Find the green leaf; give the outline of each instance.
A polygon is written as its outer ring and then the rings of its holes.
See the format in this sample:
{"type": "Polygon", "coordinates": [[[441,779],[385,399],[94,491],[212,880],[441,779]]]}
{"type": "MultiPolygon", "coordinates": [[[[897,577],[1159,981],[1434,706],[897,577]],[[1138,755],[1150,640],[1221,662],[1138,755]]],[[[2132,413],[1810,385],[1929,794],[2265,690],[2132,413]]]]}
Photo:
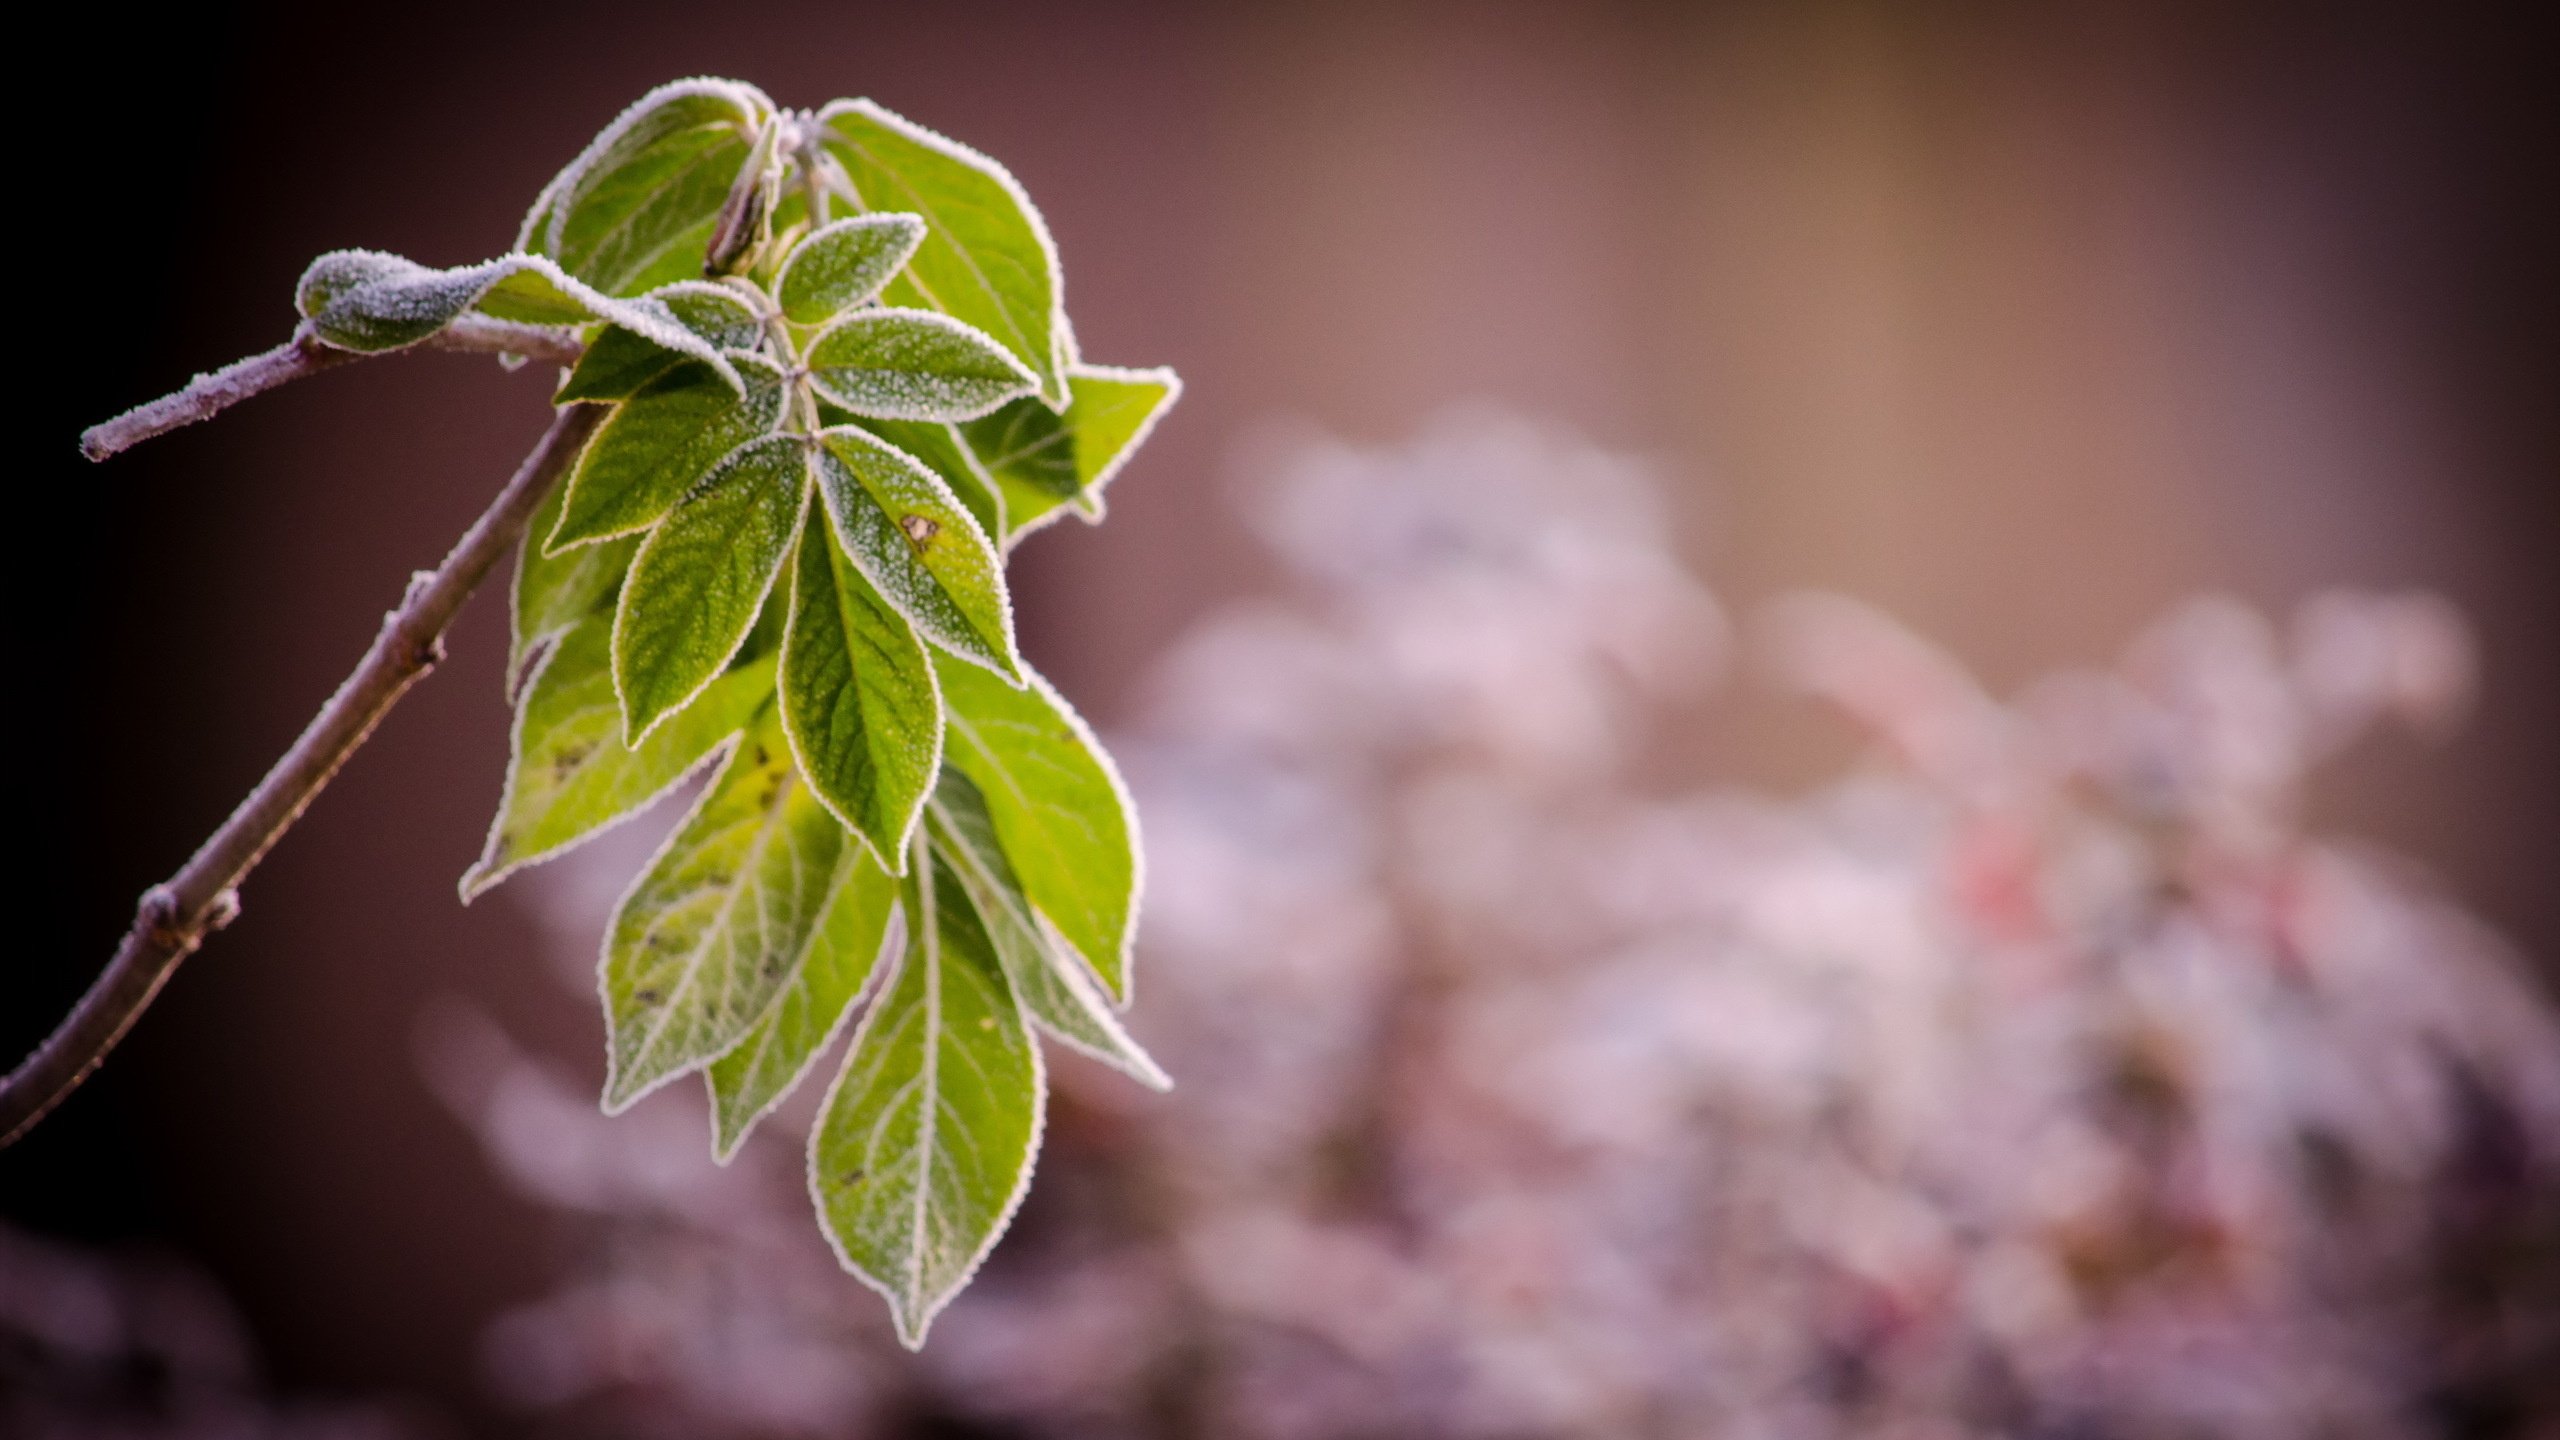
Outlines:
{"type": "Polygon", "coordinates": [[[735,364],[745,383],[743,393],[732,389],[704,366],[689,362],[643,385],[605,421],[583,451],[571,475],[562,517],[545,543],[551,552],[648,528],[664,517],[716,467],[745,443],[772,432],[783,416],[785,389],[783,372],[769,361],[739,355],[735,364]]]}
{"type": "MultiPolygon", "coordinates": [[[[557,401],[615,401],[627,399],[641,387],[684,361],[685,356],[633,331],[609,325],[599,331],[556,395],[557,401]]],[[[755,348],[763,337],[763,325],[748,300],[731,286],[695,281],[673,284],[629,303],[663,309],[669,319],[722,351],[755,348]]]]}
{"type": "Polygon", "coordinates": [[[899,913],[899,883],[862,845],[841,845],[819,922],[789,969],[781,989],[745,1036],[705,1070],[713,1114],[715,1159],[731,1158],[758,1120],[792,1090],[820,1052],[826,1049],[874,974],[895,964],[897,947],[904,943],[901,928],[890,923],[899,913]]]}
{"type": "Polygon", "coordinates": [[[859,419],[833,406],[822,406],[822,417],[832,423],[853,423],[923,463],[941,479],[990,539],[1004,533],[1005,516],[1001,497],[968,448],[956,427],[946,422],[859,419]]]}
{"type": "Polygon", "coordinates": [[[871,299],[913,255],[925,236],[925,224],[919,216],[892,213],[861,216],[829,223],[803,239],[789,254],[776,278],[775,291],[784,315],[798,324],[818,324],[871,299]]]}
{"type": "Polygon", "coordinates": [[[1012,677],[1020,670],[1001,562],[983,533],[943,483],[914,458],[858,428],[836,427],[821,432],[817,466],[818,490],[839,543],[858,571],[928,639],[959,656],[1012,677]]]}
{"type": "Polygon", "coordinates": [[[1032,400],[1020,400],[960,427],[972,452],[1005,503],[1007,546],[1056,517],[1063,505],[1073,505],[1095,519],[1102,514],[1101,493],[1180,394],[1180,381],[1170,369],[1128,370],[1078,364],[1068,370],[1072,401],[1062,415],[1032,400]]]}
{"type": "Polygon", "coordinates": [[[847,315],[816,336],[805,353],[813,386],[826,398],[856,414],[889,419],[958,420],[981,415],[1035,388],[1036,376],[986,334],[958,321],[924,310],[866,308],[847,315]]]}
{"type": "Polygon", "coordinates": [[[617,608],[612,640],[614,680],[622,701],[627,739],[635,743],[717,677],[745,641],[801,526],[808,502],[808,443],[799,437],[775,435],[742,447],[710,475],[653,531],[635,556],[617,608]]]}
{"type": "Polygon", "coordinates": [[[833,102],[818,113],[822,148],[842,169],[856,204],[865,211],[908,212],[923,216],[929,231],[917,254],[883,293],[888,303],[932,308],[992,335],[1037,375],[1040,393],[1062,408],[1069,399],[1057,356],[1062,291],[1057,254],[1046,227],[1024,191],[998,162],[864,100],[833,102]]]}
{"type": "Polygon", "coordinates": [[[677,323],[723,350],[755,348],[764,338],[764,322],[751,295],[752,287],[742,290],[742,282],[687,281],[671,284],[649,293],[634,304],[664,306],[677,323]]]}
{"type": "Polygon", "coordinates": [[[945,874],[956,880],[981,920],[1016,995],[1033,1021],[1072,1047],[1159,1091],[1171,1089],[1171,1080],[1122,1027],[1076,957],[1048,929],[1022,891],[978,788],[961,771],[944,769],[930,805],[928,829],[945,874]]]}
{"type": "Polygon", "coordinates": [[[570,629],[544,657],[516,709],[512,752],[501,804],[480,859],[462,878],[460,889],[466,903],[521,867],[549,858],[644,808],[677,783],[725,740],[745,726],[773,692],[775,662],[769,657],[726,673],[634,748],[626,746],[610,666],[610,616],[598,612],[570,629]]]}
{"type": "Polygon", "coordinates": [[[903,872],[905,846],[939,766],[942,724],[940,702],[928,651],[907,621],[886,603],[829,539],[826,526],[813,515],[798,548],[795,582],[778,683],[785,729],[804,775],[817,795],[888,864],[903,872]]]}
{"type": "Polygon", "coordinates": [[[522,226],[517,248],[556,258],[567,272],[612,295],[635,295],[673,281],[700,277],[715,221],[773,105],[759,90],[737,82],[704,79],[659,86],[624,112],[546,187],[522,226]]]}
{"type": "Polygon", "coordinates": [[[334,348],[361,353],[383,353],[422,343],[473,309],[497,319],[537,325],[578,325],[603,319],[710,366],[734,385],[737,378],[718,348],[676,322],[664,308],[610,298],[566,275],[548,258],[516,254],[471,266],[439,271],[395,255],[358,250],[326,253],[310,263],[297,287],[297,304],[313,335],[334,348]]]}
{"type": "Polygon", "coordinates": [[[1026,686],[1016,689],[970,666],[938,663],[946,716],[945,765],[975,782],[1025,894],[1124,1006],[1130,996],[1130,956],[1142,877],[1137,817],[1125,787],[1091,730],[1043,678],[1025,668],[1026,686]]]}
{"type": "Polygon", "coordinates": [[[553,485],[528,525],[519,548],[512,597],[512,629],[506,684],[510,697],[519,691],[525,667],[540,647],[608,606],[614,597],[640,540],[636,536],[552,554],[545,553],[541,539],[557,525],[569,486],[565,476],[553,485]]]}
{"type": "Polygon", "coordinates": [[[916,925],[896,977],[866,1013],[812,1135],[810,1183],[824,1230],[845,1267],[887,1298],[902,1342],[920,1348],[931,1321],[966,1282],[1005,1228],[1028,1185],[1040,1137],[1046,1081],[1038,1049],[974,911],[956,887],[937,884],[930,861],[915,862],[909,913],[933,917],[916,925]]]}
{"type": "Polygon", "coordinates": [[[781,991],[818,933],[840,858],[852,841],[797,778],[775,714],[769,706],[732,752],[693,809],[625,896],[609,928],[601,975],[608,1030],[609,1068],[604,1100],[608,1113],[618,1112],[659,1084],[710,1062],[741,1041],[781,991]]]}

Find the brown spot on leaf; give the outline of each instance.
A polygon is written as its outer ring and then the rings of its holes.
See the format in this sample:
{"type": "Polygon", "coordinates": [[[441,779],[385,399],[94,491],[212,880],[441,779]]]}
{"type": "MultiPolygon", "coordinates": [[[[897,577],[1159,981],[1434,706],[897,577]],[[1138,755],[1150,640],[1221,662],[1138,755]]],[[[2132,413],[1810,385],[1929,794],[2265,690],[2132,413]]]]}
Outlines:
{"type": "Polygon", "coordinates": [[[930,543],[942,528],[939,522],[925,515],[911,513],[902,517],[899,522],[900,528],[913,546],[920,550],[930,543]]]}
{"type": "Polygon", "coordinates": [[[564,747],[554,757],[551,766],[555,783],[567,779],[594,752],[595,746],[591,743],[581,743],[564,747]]]}

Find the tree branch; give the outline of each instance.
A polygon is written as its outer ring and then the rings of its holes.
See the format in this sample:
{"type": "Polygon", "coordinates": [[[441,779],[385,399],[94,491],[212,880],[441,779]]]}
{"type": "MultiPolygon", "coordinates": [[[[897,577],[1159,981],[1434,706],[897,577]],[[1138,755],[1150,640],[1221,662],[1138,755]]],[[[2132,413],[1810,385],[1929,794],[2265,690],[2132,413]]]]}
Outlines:
{"type": "Polygon", "coordinates": [[[107,967],[60,1026],[0,1086],[0,1148],[15,1141],[84,1080],[137,1019],[184,957],[238,913],[237,886],[410,686],[442,657],[442,635],[471,593],[522,532],[551,484],[576,457],[603,414],[603,406],[575,405],[560,410],[542,440],[436,571],[419,573],[361,661],[265,778],[173,878],[145,893],[132,927],[107,967]]]}
{"type": "MultiPolygon", "coordinates": [[[[210,418],[237,403],[291,381],[364,358],[368,354],[331,347],[303,329],[289,342],[193,379],[186,387],[87,429],[81,437],[81,451],[91,461],[101,461],[167,431],[210,418]]],[[[475,353],[509,354],[566,364],[576,362],[584,348],[574,333],[467,314],[418,345],[427,348],[475,353]]]]}

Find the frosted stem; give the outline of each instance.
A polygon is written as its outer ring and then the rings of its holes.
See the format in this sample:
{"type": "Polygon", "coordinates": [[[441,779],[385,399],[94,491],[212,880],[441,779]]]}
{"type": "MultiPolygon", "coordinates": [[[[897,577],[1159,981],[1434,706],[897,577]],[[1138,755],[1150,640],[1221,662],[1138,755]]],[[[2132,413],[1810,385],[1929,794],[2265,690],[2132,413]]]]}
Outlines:
{"type": "MultiPolygon", "coordinates": [[[[363,353],[333,348],[303,330],[287,343],[193,379],[186,387],[85,430],[80,442],[84,456],[99,462],[167,431],[211,418],[232,405],[296,379],[368,357],[363,353]]],[[[580,341],[568,331],[465,315],[420,344],[427,348],[477,353],[510,354],[560,363],[573,363],[584,350],[580,341]]]]}
{"type": "Polygon", "coordinates": [[[82,1082],[148,1006],[182,959],[238,913],[236,888],[404,693],[442,657],[442,636],[466,600],[521,534],[553,481],[574,460],[603,414],[603,406],[575,405],[560,410],[544,437],[436,571],[417,574],[360,662],[259,785],[171,879],[146,891],[133,924],[109,964],[68,1016],[20,1066],[0,1081],[0,1147],[15,1141],[82,1082]]]}

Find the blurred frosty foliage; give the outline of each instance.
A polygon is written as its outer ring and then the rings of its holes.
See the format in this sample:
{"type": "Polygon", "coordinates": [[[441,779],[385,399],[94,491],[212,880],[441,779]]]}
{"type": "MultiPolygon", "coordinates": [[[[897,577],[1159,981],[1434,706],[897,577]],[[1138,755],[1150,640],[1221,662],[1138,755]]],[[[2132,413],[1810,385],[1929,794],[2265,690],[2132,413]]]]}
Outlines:
{"type": "MultiPolygon", "coordinates": [[[[1789,681],[1841,708],[1874,739],[1871,762],[1799,799],[1718,790],[1667,800],[1628,781],[1648,710],[1710,679],[1727,647],[1720,611],[1674,561],[1645,476],[1567,435],[1494,414],[1466,414],[1392,451],[1303,444],[1247,503],[1295,583],[1286,597],[1214,613],[1164,663],[1140,723],[1116,741],[1141,801],[1153,864],[1142,1038],[1181,1084],[1161,1100],[1064,1061],[1042,1188],[924,1355],[906,1358],[802,1224],[798,1155],[766,1139],[724,1174],[700,1164],[699,1119],[664,1101],[608,1126],[577,1083],[459,1008],[429,1028],[429,1071],[517,1185],[568,1213],[584,1257],[564,1288],[500,1321],[487,1344],[495,1384],[563,1429],[620,1434],[903,1434],[923,1416],[1034,1436],[2327,1436],[2551,1434],[2560,1394],[2560,1028],[2512,955],[2401,862],[2299,833],[2304,772],[2377,721],[2446,724],[2467,694],[2469,653],[2460,620],[2428,598],[2324,595],[2283,631],[2231,601],[2196,601],[2143,635],[2114,670],[2054,676],[2005,704],[1886,617],[1837,597],[1780,604],[1752,636],[1789,681]]],[[[627,835],[555,867],[543,895],[564,936],[585,937],[647,840],[627,835]]]]}
{"type": "Polygon", "coordinates": [[[397,1440],[425,1432],[409,1416],[361,1404],[280,1403],[266,1392],[240,1319],[207,1277],[167,1259],[101,1255],[41,1240],[0,1225],[0,1435],[15,1440],[397,1440]]]}

